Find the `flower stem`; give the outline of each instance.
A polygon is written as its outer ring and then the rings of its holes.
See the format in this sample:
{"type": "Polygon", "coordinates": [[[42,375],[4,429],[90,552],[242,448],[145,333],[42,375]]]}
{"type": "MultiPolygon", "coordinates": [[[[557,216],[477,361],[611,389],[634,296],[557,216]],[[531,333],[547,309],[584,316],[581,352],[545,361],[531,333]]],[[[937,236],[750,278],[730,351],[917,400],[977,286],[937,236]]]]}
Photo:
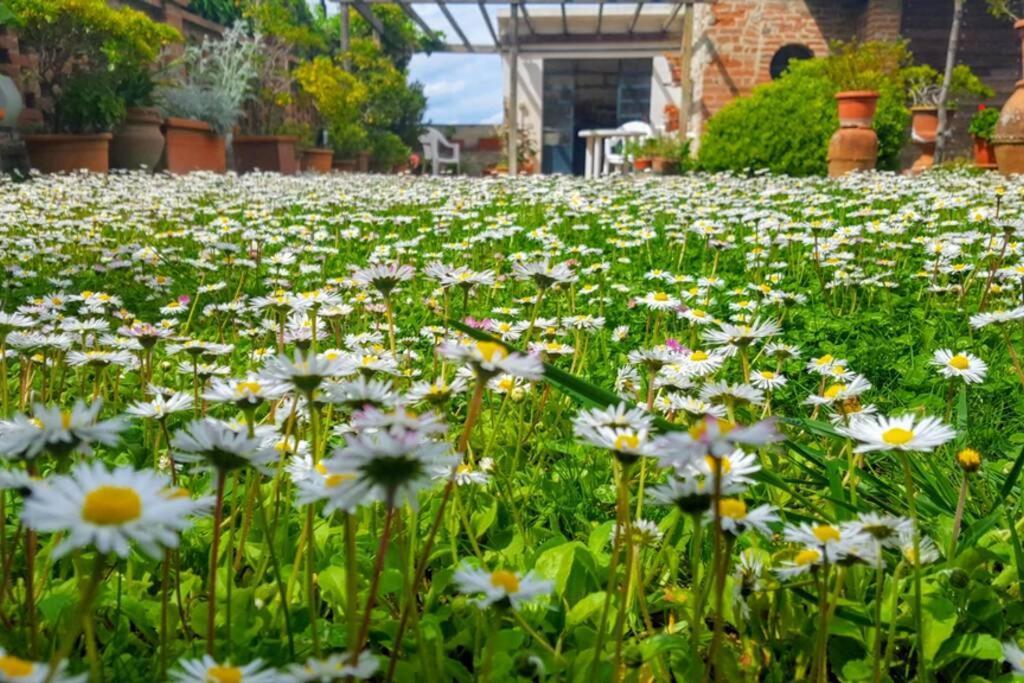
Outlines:
{"type": "Polygon", "coordinates": [[[223,502],[226,479],[226,471],[218,468],[217,472],[215,504],[208,584],[207,644],[206,651],[211,657],[215,657],[215,644],[216,638],[215,627],[216,605],[216,578],[221,530],[221,526],[223,518],[223,502]]]}
{"type": "Polygon", "coordinates": [[[946,556],[951,562],[954,557],[955,551],[962,524],[965,505],[968,492],[968,474],[965,470],[962,475],[962,479],[953,524],[949,551],[946,556]]]}
{"type": "Polygon", "coordinates": [[[356,666],[359,655],[369,634],[370,622],[385,558],[387,552],[389,539],[395,512],[395,508],[390,499],[387,503],[387,510],[376,558],[362,623],[356,641],[356,646],[352,651],[351,666],[356,666]]]}
{"type": "MultiPolygon", "coordinates": [[[[76,640],[86,626],[86,622],[91,618],[92,608],[102,583],[104,563],[105,559],[104,555],[97,552],[95,556],[91,573],[89,580],[82,590],[77,611],[68,630],[65,634],[58,649],[54,651],[49,663],[49,671],[43,683],[51,683],[57,675],[60,669],[60,665],[70,654],[76,640]]],[[[99,662],[91,656],[92,680],[98,680],[99,672],[99,662]]]]}
{"type": "Polygon", "coordinates": [[[927,658],[924,649],[925,644],[924,640],[925,634],[922,613],[922,588],[920,542],[920,532],[915,498],[916,496],[909,456],[906,452],[900,452],[902,461],[905,481],[905,485],[913,532],[913,540],[914,602],[913,610],[918,649],[918,679],[925,682],[929,679],[927,658]]]}

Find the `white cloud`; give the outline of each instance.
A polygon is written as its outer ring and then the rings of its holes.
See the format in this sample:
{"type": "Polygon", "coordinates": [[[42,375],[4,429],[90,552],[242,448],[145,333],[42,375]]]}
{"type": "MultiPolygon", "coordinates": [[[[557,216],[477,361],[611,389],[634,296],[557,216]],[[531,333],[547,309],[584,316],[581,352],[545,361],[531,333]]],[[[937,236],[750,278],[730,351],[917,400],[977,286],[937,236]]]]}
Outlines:
{"type": "Polygon", "coordinates": [[[461,92],[465,89],[465,80],[443,81],[444,80],[425,84],[424,93],[428,98],[442,97],[455,94],[461,92]]]}
{"type": "Polygon", "coordinates": [[[502,108],[502,75],[500,57],[496,55],[482,55],[439,53],[431,55],[416,54],[410,64],[409,79],[423,83],[424,91],[428,98],[428,106],[425,119],[438,124],[483,123],[500,122],[502,108]]]}

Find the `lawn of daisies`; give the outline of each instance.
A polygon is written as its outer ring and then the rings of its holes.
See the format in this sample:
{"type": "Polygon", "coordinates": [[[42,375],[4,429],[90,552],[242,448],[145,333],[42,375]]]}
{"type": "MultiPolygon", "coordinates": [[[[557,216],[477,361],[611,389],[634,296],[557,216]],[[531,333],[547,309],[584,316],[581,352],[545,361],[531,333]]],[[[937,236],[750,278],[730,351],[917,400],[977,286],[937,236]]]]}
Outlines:
{"type": "Polygon", "coordinates": [[[837,181],[695,175],[675,178],[473,180],[374,176],[64,176],[0,183],[0,682],[78,681],[234,683],[304,681],[1008,681],[1023,672],[1024,566],[1022,499],[1024,303],[1024,185],[992,174],[937,173],[914,178],[870,174],[837,181]]]}

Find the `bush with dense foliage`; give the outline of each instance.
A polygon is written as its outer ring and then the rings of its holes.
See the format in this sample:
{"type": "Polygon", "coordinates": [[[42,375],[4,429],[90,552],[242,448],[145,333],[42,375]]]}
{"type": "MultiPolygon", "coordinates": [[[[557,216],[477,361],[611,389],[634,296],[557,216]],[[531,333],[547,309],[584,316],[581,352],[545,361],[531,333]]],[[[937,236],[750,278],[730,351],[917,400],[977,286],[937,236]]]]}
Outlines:
{"type": "Polygon", "coordinates": [[[968,127],[968,132],[973,136],[985,140],[989,140],[993,137],[995,128],[998,122],[1000,115],[1000,110],[995,108],[988,108],[984,105],[979,105],[977,111],[973,114],[968,127]]]}
{"type": "Polygon", "coordinates": [[[351,156],[367,148],[367,134],[360,121],[360,111],[364,107],[367,97],[366,86],[333,59],[326,56],[319,56],[298,66],[294,72],[294,76],[305,94],[311,98],[326,126],[331,147],[342,157],[351,156]]]}
{"type": "Polygon", "coordinates": [[[866,43],[860,46],[838,45],[833,57],[794,62],[779,80],[756,87],[750,96],[735,99],[710,119],[700,147],[699,163],[702,168],[714,171],[739,171],[764,169],[795,176],[819,175],[826,173],[828,141],[839,125],[834,95],[842,89],[874,89],[880,92],[874,126],[879,138],[878,169],[895,170],[898,166],[900,151],[906,139],[910,116],[904,102],[904,86],[901,74],[906,65],[904,44],[866,43]]]}
{"type": "Polygon", "coordinates": [[[66,101],[64,96],[69,84],[76,78],[102,78],[111,70],[145,68],[155,60],[163,47],[182,38],[172,27],[154,21],[140,12],[127,8],[113,8],[103,0],[7,0],[5,4],[13,14],[21,45],[35,53],[39,66],[34,72],[44,97],[54,99],[54,106],[43,109],[44,125],[50,131],[79,132],[68,122],[89,120],[94,123],[105,116],[102,110],[110,111],[111,103],[102,97],[84,98],[79,92],[73,102],[66,101]],[[76,113],[65,115],[60,111],[63,106],[73,107],[76,113]],[[91,103],[99,108],[91,112],[82,110],[91,103]]]}

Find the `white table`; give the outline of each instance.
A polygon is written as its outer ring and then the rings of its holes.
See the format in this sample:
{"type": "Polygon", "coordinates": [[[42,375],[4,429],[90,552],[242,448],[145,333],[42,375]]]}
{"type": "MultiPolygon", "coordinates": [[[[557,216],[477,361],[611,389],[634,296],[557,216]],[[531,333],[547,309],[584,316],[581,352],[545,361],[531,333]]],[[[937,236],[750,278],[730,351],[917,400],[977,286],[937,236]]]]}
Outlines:
{"type": "Polygon", "coordinates": [[[599,177],[603,171],[604,140],[611,138],[620,138],[624,139],[640,137],[645,137],[649,134],[641,131],[632,131],[617,128],[613,129],[593,129],[581,130],[578,135],[586,140],[585,178],[592,178],[599,177]]]}

